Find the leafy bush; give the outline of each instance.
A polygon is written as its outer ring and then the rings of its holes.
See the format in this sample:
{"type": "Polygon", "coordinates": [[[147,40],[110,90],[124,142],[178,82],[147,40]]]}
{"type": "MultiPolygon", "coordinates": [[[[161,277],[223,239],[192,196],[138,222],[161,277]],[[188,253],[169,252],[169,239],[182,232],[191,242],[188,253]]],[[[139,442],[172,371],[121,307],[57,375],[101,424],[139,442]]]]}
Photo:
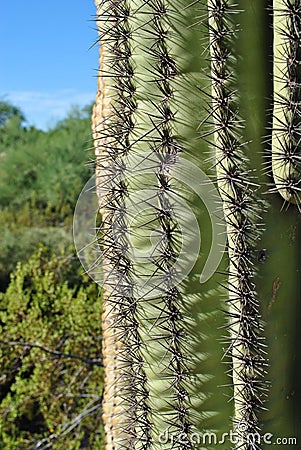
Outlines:
{"type": "Polygon", "coordinates": [[[23,265],[19,264],[11,277],[10,285],[5,293],[0,294],[0,327],[1,331],[0,352],[1,364],[0,387],[0,431],[3,450],[38,449],[75,450],[81,448],[101,449],[103,440],[100,409],[101,405],[103,371],[101,360],[101,307],[97,286],[84,275],[80,275],[72,287],[66,280],[74,268],[72,260],[67,257],[49,257],[47,250],[41,248],[23,265]]]}
{"type": "Polygon", "coordinates": [[[72,238],[72,234],[67,232],[67,230],[63,228],[53,227],[45,227],[41,228],[33,227],[23,227],[10,229],[7,225],[1,228],[1,235],[0,246],[1,250],[0,255],[0,291],[4,291],[9,282],[9,275],[15,268],[18,262],[23,262],[27,261],[30,255],[42,244],[50,248],[53,252],[64,255],[70,254],[73,255],[72,238]]]}

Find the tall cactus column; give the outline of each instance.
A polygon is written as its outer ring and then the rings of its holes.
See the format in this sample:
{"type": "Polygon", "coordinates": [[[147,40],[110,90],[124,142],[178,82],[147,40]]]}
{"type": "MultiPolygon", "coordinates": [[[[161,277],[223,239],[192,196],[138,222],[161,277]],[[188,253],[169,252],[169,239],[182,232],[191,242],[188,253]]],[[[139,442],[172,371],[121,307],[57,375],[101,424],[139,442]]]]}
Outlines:
{"type": "MultiPolygon", "coordinates": [[[[205,168],[208,148],[198,140],[197,121],[205,113],[206,105],[199,87],[205,85],[200,72],[201,46],[196,38],[198,30],[204,32],[204,23],[194,24],[199,7],[206,6],[206,0],[192,3],[183,0],[180,9],[167,0],[146,1],[114,0],[97,0],[97,18],[101,47],[98,97],[93,116],[97,169],[97,185],[102,216],[103,264],[104,273],[103,344],[105,372],[105,385],[103,409],[107,449],[129,448],[158,450],[166,447],[156,440],[165,427],[171,435],[188,437],[192,430],[194,418],[202,432],[204,412],[200,392],[194,392],[190,382],[189,347],[192,341],[197,355],[198,375],[203,375],[201,342],[195,343],[196,330],[194,320],[200,317],[201,298],[214,299],[217,303],[220,295],[215,278],[206,284],[199,284],[203,255],[199,255],[190,275],[180,284],[175,283],[178,274],[174,270],[179,250],[179,236],[174,197],[191,197],[186,188],[181,190],[173,178],[180,154],[205,168]],[[148,247],[144,238],[148,232],[156,241],[151,253],[144,252],[146,258],[135,259],[129,240],[134,201],[138,204],[139,219],[134,234],[143,251],[148,247]],[[146,162],[153,173],[143,172],[135,180],[131,178],[131,157],[136,157],[138,167],[146,162]],[[192,335],[187,337],[185,318],[190,307],[199,317],[189,318],[192,335]],[[132,191],[135,183],[143,187],[148,194],[137,199],[132,191]]],[[[232,1],[208,0],[208,13],[212,90],[212,107],[211,111],[216,159],[217,184],[222,198],[227,231],[229,264],[227,289],[228,293],[230,341],[228,354],[231,358],[234,393],[234,427],[242,441],[235,448],[252,449],[246,436],[259,432],[258,411],[262,405],[264,394],[261,383],[265,365],[262,352],[261,329],[257,296],[253,280],[255,271],[253,263],[254,249],[260,236],[257,211],[262,205],[256,197],[256,188],[247,165],[247,149],[243,142],[236,95],[237,85],[234,75],[236,59],[232,49],[236,32],[231,17],[235,12],[232,1]]],[[[205,240],[208,244],[210,233],[199,201],[194,205],[199,222],[206,223],[205,240]]],[[[177,441],[173,438],[169,448],[190,449],[192,444],[189,440],[177,441]]]]}
{"type": "Polygon", "coordinates": [[[248,441],[248,435],[259,433],[258,409],[262,406],[264,390],[262,390],[261,381],[264,374],[264,363],[258,302],[253,280],[254,274],[253,258],[255,244],[259,237],[259,203],[255,195],[255,187],[246,164],[247,150],[243,142],[236,95],[237,85],[234,74],[236,69],[235,64],[236,59],[233,51],[235,39],[235,25],[232,17],[236,12],[232,2],[227,0],[208,0],[212,90],[212,117],[214,124],[214,145],[216,152],[216,167],[218,188],[222,199],[227,230],[229,263],[228,292],[230,344],[229,349],[232,360],[232,370],[234,409],[234,428],[241,440],[235,448],[247,450],[255,447],[248,441]]]}
{"type": "Polygon", "coordinates": [[[128,245],[125,200],[127,193],[127,187],[124,180],[123,173],[126,168],[126,157],[131,148],[130,137],[133,126],[132,116],[136,108],[134,97],[135,88],[132,82],[133,72],[131,60],[131,33],[128,21],[130,9],[127,1],[96,1],[97,11],[96,19],[100,37],[100,66],[98,76],[98,92],[93,114],[92,121],[96,158],[97,189],[102,219],[101,231],[103,247],[103,258],[102,263],[104,276],[103,319],[102,323],[103,335],[104,379],[103,415],[106,439],[106,450],[113,450],[119,448],[133,448],[135,442],[142,442],[141,449],[148,445],[149,437],[147,394],[140,352],[140,344],[137,320],[135,316],[136,303],[133,297],[133,285],[130,273],[131,265],[127,253],[128,245]]]}
{"type": "MultiPolygon", "coordinates": [[[[234,0],[180,0],[175,4],[170,0],[96,0],[100,47],[100,64],[97,99],[93,114],[93,133],[96,155],[97,188],[102,222],[99,232],[103,250],[103,347],[105,379],[103,411],[107,450],[126,448],[138,450],[189,449],[193,444],[188,438],[192,431],[204,432],[208,422],[212,428],[228,427],[229,408],[216,386],[227,383],[221,365],[215,364],[222,346],[210,351],[220,338],[221,296],[226,298],[228,317],[227,356],[230,369],[234,430],[240,438],[234,449],[255,450],[262,447],[259,442],[261,409],[266,397],[264,347],[260,309],[269,320],[267,324],[270,357],[272,411],[267,413],[269,424],[276,432],[284,410],[288,411],[287,395],[281,393],[290,386],[285,370],[290,367],[285,344],[292,342],[289,325],[300,298],[299,280],[300,260],[296,246],[300,239],[300,9],[300,0],[274,0],[274,81],[263,61],[269,57],[257,38],[257,51],[251,52],[249,42],[257,16],[264,17],[263,3],[255,2],[243,12],[235,9],[234,0]],[[208,139],[214,150],[215,180],[222,200],[227,236],[227,270],[199,283],[207,252],[210,247],[211,231],[203,200],[189,190],[189,182],[202,184],[210,170],[208,139]],[[179,215],[185,216],[187,211],[177,207],[187,200],[195,215],[194,222],[187,212],[186,228],[192,243],[196,233],[195,223],[201,226],[202,244],[190,272],[177,283],[177,264],[181,243],[179,215]],[[273,123],[270,132],[272,155],[262,144],[263,126],[268,116],[263,104],[263,77],[274,88],[273,123]],[[196,175],[187,183],[179,176],[182,160],[203,170],[199,180],[196,175]],[[255,79],[245,63],[262,68],[261,88],[257,90],[255,79]],[[215,398],[210,399],[206,391],[207,373],[219,372],[208,382],[215,398]],[[172,439],[164,443],[158,441],[159,434],[165,430],[172,439]],[[239,45],[243,54],[242,63],[237,56],[239,45]],[[210,65],[204,55],[208,44],[210,65]],[[246,23],[238,33],[236,23],[246,23]],[[211,77],[209,88],[203,72],[211,77]],[[206,314],[213,305],[214,314],[206,314]],[[210,110],[208,114],[208,93],[210,97],[210,110]],[[270,200],[268,208],[262,199],[270,200]],[[203,132],[207,139],[198,139],[203,132]],[[235,76],[239,68],[240,80],[235,76]]],[[[191,256],[185,247],[182,265],[191,256]]],[[[292,430],[292,425],[285,424],[283,430],[292,430]]]]}
{"type": "MultiPolygon", "coordinates": [[[[147,114],[146,121],[154,124],[151,134],[151,141],[148,146],[157,167],[156,172],[158,186],[153,189],[157,199],[157,205],[154,216],[153,231],[159,233],[159,239],[153,257],[153,263],[148,276],[153,292],[149,295],[153,305],[159,313],[157,318],[152,325],[152,329],[149,333],[153,338],[153,344],[164,359],[156,365],[161,371],[159,376],[168,396],[168,422],[163,414],[162,417],[171,433],[189,435],[191,427],[187,402],[189,395],[187,391],[186,384],[189,375],[186,365],[187,357],[183,349],[184,329],[180,305],[181,301],[181,294],[175,282],[177,276],[174,267],[177,257],[178,237],[177,220],[170,196],[173,186],[170,180],[177,157],[182,150],[175,138],[175,111],[171,103],[174,93],[172,84],[177,74],[175,58],[170,47],[172,29],[170,21],[170,4],[164,0],[152,0],[148,2],[149,12],[149,22],[148,26],[150,37],[149,61],[153,69],[152,78],[149,82],[152,93],[148,98],[150,110],[147,114]]],[[[190,441],[183,441],[181,446],[183,450],[191,447],[190,441]]]]}
{"type": "MultiPolygon", "coordinates": [[[[199,49],[194,45],[198,32],[189,27],[194,21],[195,14],[187,11],[190,1],[182,1],[180,10],[169,1],[104,1],[96,1],[101,51],[100,56],[99,89],[93,117],[93,130],[96,154],[97,187],[102,221],[100,232],[103,245],[104,292],[103,305],[103,342],[105,381],[103,412],[107,450],[126,448],[161,450],[166,446],[158,440],[161,432],[168,430],[171,448],[192,448],[188,438],[193,425],[191,416],[195,415],[200,423],[203,418],[203,401],[206,395],[195,391],[197,382],[191,384],[190,369],[191,358],[186,340],[186,300],[192,298],[194,314],[200,314],[199,300],[201,287],[199,281],[201,262],[191,277],[195,286],[178,285],[175,264],[181,244],[174,204],[183,202],[187,189],[177,192],[173,174],[179,155],[183,153],[189,156],[187,149],[197,157],[203,145],[197,138],[197,117],[187,120],[191,104],[198,106],[199,90],[196,96],[194,90],[199,79],[199,49]],[[131,252],[129,239],[131,227],[145,257],[138,261],[131,252]],[[131,161],[134,156],[138,169],[147,161],[147,168],[135,178],[131,161]],[[151,235],[156,241],[150,255],[144,235],[151,235]],[[132,215],[134,206],[137,206],[138,220],[136,227],[132,215]],[[138,199],[134,192],[137,187],[145,190],[138,199]]],[[[201,372],[202,351],[200,342],[194,341],[203,333],[199,332],[191,336],[201,372]]],[[[195,205],[196,215],[204,209],[201,200],[195,205]]],[[[212,234],[208,229],[206,240],[212,234]]],[[[191,331],[194,326],[190,317],[191,331]]]]}

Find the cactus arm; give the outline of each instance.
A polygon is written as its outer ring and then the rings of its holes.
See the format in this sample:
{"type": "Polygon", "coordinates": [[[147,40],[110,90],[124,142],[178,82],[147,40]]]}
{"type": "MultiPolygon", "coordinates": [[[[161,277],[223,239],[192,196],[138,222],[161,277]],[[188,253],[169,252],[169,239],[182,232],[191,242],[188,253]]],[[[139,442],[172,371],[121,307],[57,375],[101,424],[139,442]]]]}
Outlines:
{"type": "Polygon", "coordinates": [[[300,57],[301,53],[300,36],[301,31],[300,16],[301,6],[299,0],[273,0],[274,22],[274,103],[272,137],[272,167],[274,180],[277,190],[285,201],[297,204],[301,204],[300,138],[300,110],[301,90],[300,86],[301,76],[300,57]]]}
{"type": "Polygon", "coordinates": [[[234,55],[232,50],[235,31],[230,15],[236,12],[230,2],[225,0],[208,0],[210,46],[212,89],[212,113],[214,124],[214,145],[216,152],[216,168],[218,188],[222,199],[227,231],[229,264],[229,276],[228,281],[229,297],[227,301],[229,305],[230,352],[232,359],[232,370],[234,409],[234,429],[238,433],[240,441],[235,448],[250,449],[247,439],[248,433],[259,433],[258,410],[262,405],[262,394],[260,390],[260,380],[263,375],[264,359],[261,351],[261,326],[259,320],[258,302],[253,281],[254,271],[251,260],[252,248],[258,238],[256,208],[255,190],[245,165],[246,157],[240,134],[241,125],[239,120],[235,95],[233,68],[234,55]]]}
{"type": "MultiPolygon", "coordinates": [[[[300,373],[296,368],[300,360],[300,353],[298,349],[299,330],[300,280],[298,274],[300,270],[300,214],[296,206],[286,204],[283,209],[283,198],[275,188],[272,195],[267,195],[267,187],[271,184],[272,172],[270,142],[272,132],[271,127],[273,108],[273,29],[272,0],[269,8],[265,2],[256,2],[256,7],[247,9],[238,17],[241,31],[238,42],[239,54],[243,55],[239,68],[240,96],[243,108],[242,113],[247,118],[245,140],[249,142],[250,158],[259,180],[261,197],[270,203],[263,216],[265,230],[258,244],[257,274],[254,279],[260,302],[261,313],[265,322],[266,350],[269,363],[267,378],[270,382],[265,409],[260,416],[264,432],[280,436],[296,436],[300,439],[298,424],[300,420],[300,411],[298,407],[300,395],[299,385],[300,373]],[[256,74],[260,67],[260,77],[256,74]],[[294,393],[291,397],[290,392],[294,393]]],[[[275,26],[279,27],[280,13],[276,11],[277,18],[275,26]]],[[[240,1],[240,6],[245,7],[244,2],[240,1]]]]}

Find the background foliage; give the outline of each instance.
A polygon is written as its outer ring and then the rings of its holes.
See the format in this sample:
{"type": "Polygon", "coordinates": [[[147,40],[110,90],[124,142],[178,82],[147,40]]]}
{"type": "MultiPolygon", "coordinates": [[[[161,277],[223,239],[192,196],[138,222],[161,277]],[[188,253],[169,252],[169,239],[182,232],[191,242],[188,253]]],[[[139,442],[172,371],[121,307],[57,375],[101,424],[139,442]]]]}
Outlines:
{"type": "Polygon", "coordinates": [[[98,288],[84,273],[75,254],[72,242],[72,215],[79,192],[90,175],[90,169],[86,163],[89,159],[90,133],[90,106],[80,110],[74,108],[66,119],[47,132],[26,126],[23,114],[14,106],[2,101],[0,107],[0,278],[1,285],[0,302],[0,434],[1,448],[8,449],[50,448],[57,449],[102,448],[102,430],[100,420],[100,411],[102,390],[101,335],[101,312],[98,288]]]}
{"type": "Polygon", "coordinates": [[[24,126],[24,117],[21,111],[9,104],[2,101],[0,107],[0,233],[2,237],[0,244],[0,279],[2,290],[7,286],[9,275],[18,261],[25,261],[37,246],[41,242],[56,252],[70,250],[71,240],[71,227],[73,210],[78,196],[91,171],[87,163],[89,159],[90,133],[90,115],[91,107],[87,107],[81,110],[74,108],[66,119],[60,122],[52,129],[47,132],[24,126]]]}

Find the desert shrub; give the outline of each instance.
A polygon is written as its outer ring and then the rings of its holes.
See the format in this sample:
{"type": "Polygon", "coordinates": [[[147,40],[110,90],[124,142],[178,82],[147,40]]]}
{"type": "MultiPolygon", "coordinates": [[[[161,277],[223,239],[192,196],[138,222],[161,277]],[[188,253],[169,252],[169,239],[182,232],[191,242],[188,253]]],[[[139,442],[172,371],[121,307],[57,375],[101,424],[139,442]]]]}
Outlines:
{"type": "Polygon", "coordinates": [[[66,281],[74,268],[72,259],[65,256],[49,256],[49,252],[41,247],[25,264],[18,264],[16,270],[12,273],[10,283],[5,293],[0,293],[0,327],[1,331],[0,352],[1,367],[0,384],[0,439],[4,449],[10,450],[51,448],[58,450],[75,450],[79,448],[102,449],[101,404],[103,370],[101,360],[101,305],[97,286],[78,270],[77,282],[72,285],[66,281]]]}

